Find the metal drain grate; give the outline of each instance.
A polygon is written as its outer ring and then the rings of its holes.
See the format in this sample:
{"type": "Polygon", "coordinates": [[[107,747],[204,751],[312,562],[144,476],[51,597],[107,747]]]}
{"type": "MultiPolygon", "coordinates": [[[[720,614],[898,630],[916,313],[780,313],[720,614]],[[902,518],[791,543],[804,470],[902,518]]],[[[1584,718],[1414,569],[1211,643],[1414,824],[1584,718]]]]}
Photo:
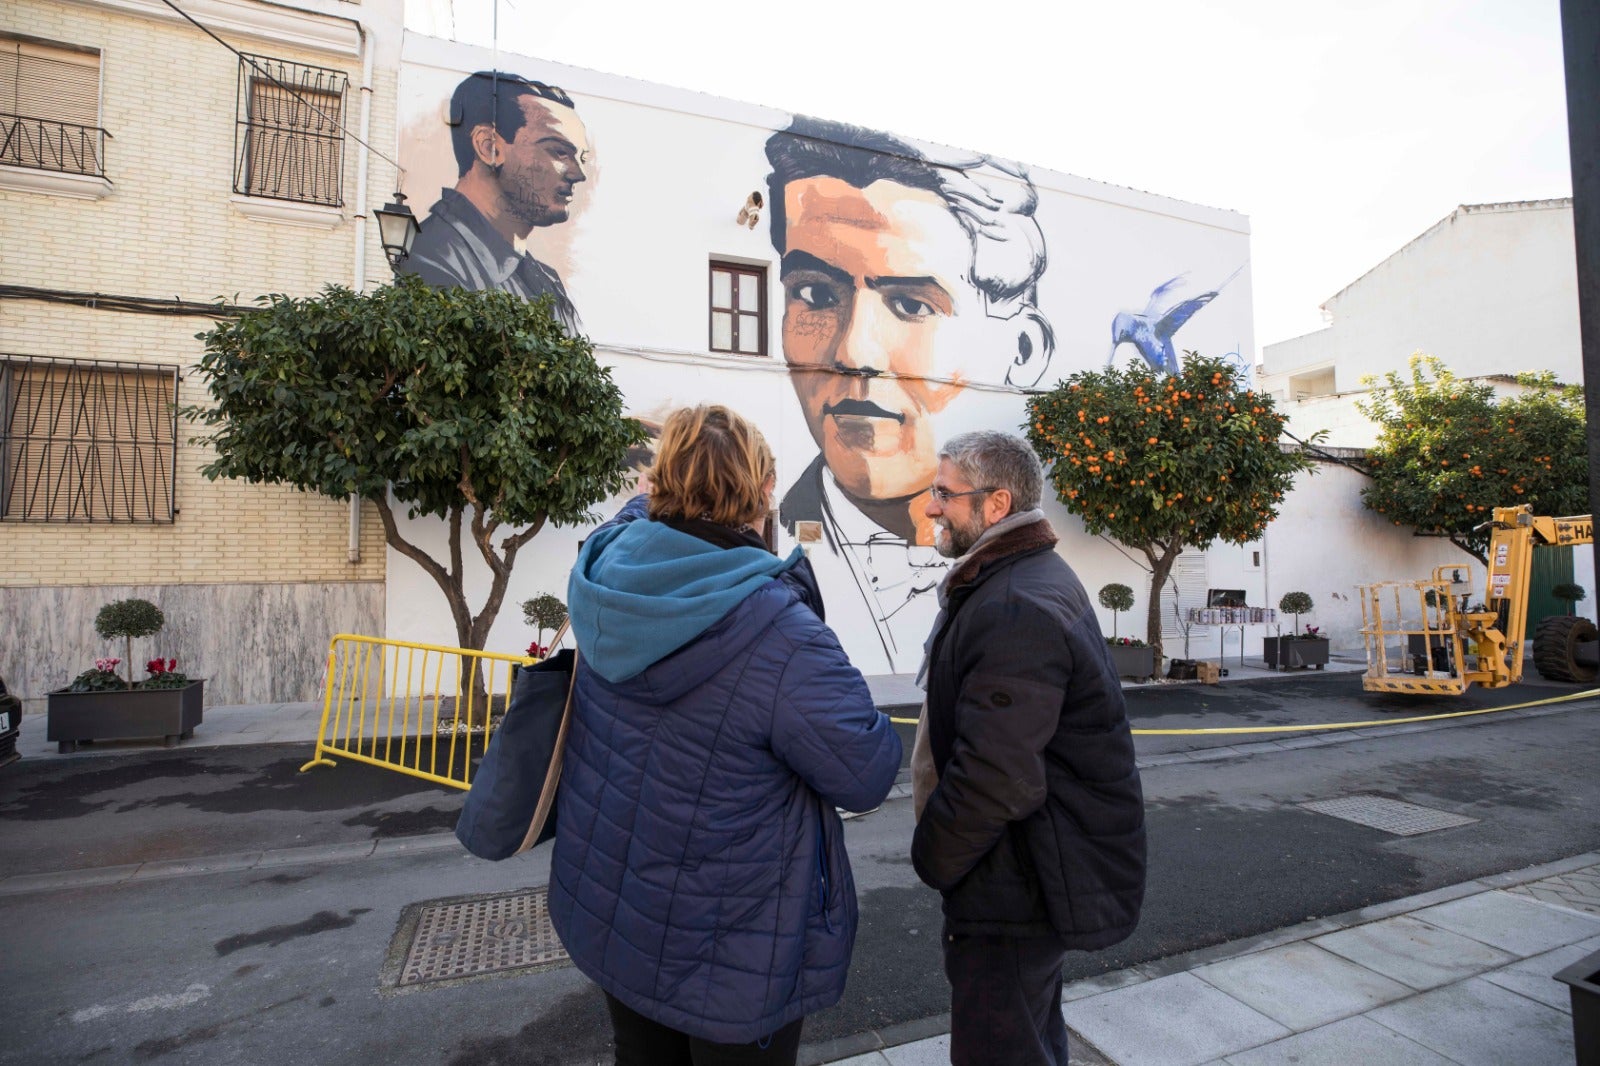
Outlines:
{"type": "Polygon", "coordinates": [[[1475,823],[1476,819],[1376,795],[1360,794],[1345,797],[1300,803],[1303,808],[1380,830],[1394,835],[1409,836],[1475,823]]]}
{"type": "Polygon", "coordinates": [[[414,934],[395,983],[400,987],[565,964],[569,958],[549,922],[545,887],[506,894],[415,904],[414,934]]]}

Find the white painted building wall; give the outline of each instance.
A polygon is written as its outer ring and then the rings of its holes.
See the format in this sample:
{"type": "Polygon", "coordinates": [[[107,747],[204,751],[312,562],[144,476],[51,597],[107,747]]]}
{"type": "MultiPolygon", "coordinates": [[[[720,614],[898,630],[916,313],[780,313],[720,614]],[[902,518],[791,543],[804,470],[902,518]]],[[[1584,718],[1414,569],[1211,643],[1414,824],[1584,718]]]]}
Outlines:
{"type": "MultiPolygon", "coordinates": [[[[751,191],[767,190],[766,140],[792,120],[786,113],[538,60],[408,34],[400,78],[400,149],[410,200],[422,212],[456,179],[444,104],[468,72],[498,68],[561,86],[572,96],[592,148],[585,181],[576,187],[569,222],[531,230],[526,249],[558,270],[602,362],[612,368],[632,414],[658,419],[677,405],[724,401],[757,421],[777,452],[779,496],[801,478],[818,453],[783,359],[782,326],[785,299],[766,213],[753,230],[736,225],[735,216],[751,191]],[[768,268],[769,357],[756,360],[707,351],[707,266],[710,259],[730,260],[768,268]]],[[[1046,387],[1076,370],[1103,367],[1112,354],[1111,325],[1118,312],[1143,312],[1154,291],[1169,281],[1218,293],[1177,335],[1178,347],[1253,362],[1248,226],[1242,215],[1036,169],[1030,174],[1049,263],[1038,282],[1038,306],[1055,331],[1055,354],[1039,386],[1046,387]]],[[[892,621],[895,647],[884,648],[849,573],[823,544],[810,544],[832,624],[865,673],[914,672],[937,605],[931,593],[912,600],[892,621]]],[[[533,637],[517,605],[542,591],[562,596],[582,531],[547,528],[522,553],[487,647],[519,652],[533,637]]],[[[1120,633],[1143,635],[1148,581],[1137,553],[1085,534],[1080,523],[1051,502],[1046,509],[1062,536],[1061,550],[1092,594],[1114,580],[1133,587],[1139,603],[1117,621],[1120,633]]],[[[1020,429],[1026,395],[1004,381],[1004,364],[975,352],[957,372],[965,387],[936,423],[939,439],[973,428],[1020,429]]],[[[440,591],[412,561],[390,551],[386,631],[389,638],[448,644],[456,639],[440,591]]],[[[1263,580],[1241,571],[1239,548],[1214,551],[1205,577],[1230,588],[1263,580]]],[[[408,523],[406,533],[439,556],[444,553],[445,527],[432,520],[408,523]]],[[[481,564],[468,577],[468,602],[481,604],[489,579],[481,564]]],[[[1216,634],[1206,632],[1191,642],[1192,654],[1210,654],[1216,634]]],[[[1120,361],[1139,357],[1125,344],[1115,352],[1120,361]]],[[[796,541],[785,533],[779,549],[786,552],[796,541]]],[[[1111,612],[1101,611],[1103,627],[1112,630],[1111,612]]],[[[609,515],[621,500],[597,508],[609,515]]]]}
{"type": "Polygon", "coordinates": [[[1327,329],[1263,347],[1262,386],[1291,400],[1300,394],[1350,393],[1360,389],[1362,377],[1404,369],[1411,354],[1419,350],[1440,358],[1457,376],[1468,377],[1550,369],[1564,383],[1583,380],[1571,199],[1462,206],[1328,300],[1323,307],[1331,322],[1327,329]]]}

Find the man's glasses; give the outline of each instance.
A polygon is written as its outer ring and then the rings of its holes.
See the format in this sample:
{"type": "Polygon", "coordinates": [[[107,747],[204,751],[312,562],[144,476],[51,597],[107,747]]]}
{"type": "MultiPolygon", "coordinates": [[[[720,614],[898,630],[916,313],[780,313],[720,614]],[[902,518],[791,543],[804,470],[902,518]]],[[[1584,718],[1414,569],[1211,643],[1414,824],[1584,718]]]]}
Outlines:
{"type": "Polygon", "coordinates": [[[954,499],[962,497],[983,495],[997,491],[993,488],[984,488],[959,492],[954,492],[935,486],[930,488],[931,497],[942,506],[954,499]]]}

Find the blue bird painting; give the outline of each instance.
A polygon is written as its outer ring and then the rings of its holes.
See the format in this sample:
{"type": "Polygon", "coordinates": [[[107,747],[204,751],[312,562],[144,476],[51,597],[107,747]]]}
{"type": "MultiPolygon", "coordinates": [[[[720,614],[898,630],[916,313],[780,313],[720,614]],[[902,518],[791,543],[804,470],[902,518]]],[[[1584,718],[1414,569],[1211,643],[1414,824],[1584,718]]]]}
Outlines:
{"type": "Polygon", "coordinates": [[[1133,344],[1152,369],[1174,375],[1181,370],[1172,338],[1190,319],[1218,295],[1222,288],[1242,271],[1242,266],[1215,288],[1196,293],[1187,273],[1169,279],[1153,291],[1143,312],[1119,312],[1112,322],[1112,342],[1106,366],[1112,365],[1118,347],[1125,342],[1133,344]]]}

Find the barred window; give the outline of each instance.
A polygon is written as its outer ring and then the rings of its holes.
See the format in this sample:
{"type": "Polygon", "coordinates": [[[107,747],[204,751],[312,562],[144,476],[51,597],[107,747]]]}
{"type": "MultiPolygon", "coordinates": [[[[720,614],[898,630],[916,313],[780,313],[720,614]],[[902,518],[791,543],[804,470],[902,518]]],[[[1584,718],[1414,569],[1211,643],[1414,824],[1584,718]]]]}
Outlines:
{"type": "Polygon", "coordinates": [[[234,192],[246,195],[332,206],[342,206],[342,118],[348,80],[345,73],[248,54],[240,59],[234,192]]]}
{"type": "Polygon", "coordinates": [[[11,521],[115,523],[120,522],[163,523],[173,521],[177,433],[178,367],[169,365],[39,359],[0,355],[0,519],[11,521]]]}
{"type": "Polygon", "coordinates": [[[96,51],[0,34],[0,164],[104,177],[104,131],[98,127],[100,100],[100,54],[96,51]]]}

